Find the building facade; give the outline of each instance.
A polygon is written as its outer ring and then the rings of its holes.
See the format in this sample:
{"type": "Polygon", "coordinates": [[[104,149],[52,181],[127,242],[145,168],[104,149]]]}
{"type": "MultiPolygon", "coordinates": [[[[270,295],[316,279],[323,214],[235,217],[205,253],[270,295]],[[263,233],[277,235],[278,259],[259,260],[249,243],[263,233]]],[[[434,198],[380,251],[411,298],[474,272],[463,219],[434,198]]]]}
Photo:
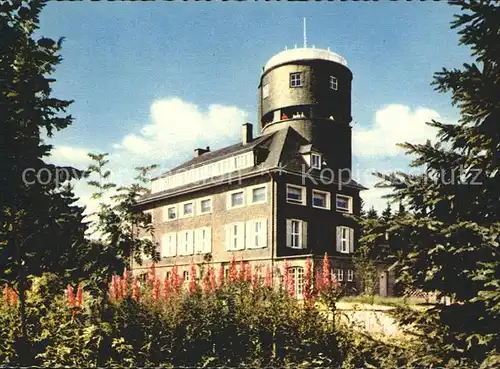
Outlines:
{"type": "MultiPolygon", "coordinates": [[[[309,256],[317,266],[326,251],[330,257],[332,271],[339,280],[355,288],[356,280],[352,259],[359,233],[356,223],[349,215],[360,215],[360,192],[364,187],[351,178],[351,89],[352,75],[344,58],[328,50],[312,48],[300,48],[284,51],[272,57],[263,69],[258,88],[259,135],[253,137],[253,126],[249,123],[242,125],[241,142],[212,152],[209,147],[195,149],[193,158],[152,180],[152,191],[140,200],[137,210],[151,213],[154,230],[154,241],[158,246],[161,259],[156,265],[157,270],[166,273],[175,265],[188,277],[189,264],[194,263],[228,267],[231,259],[243,260],[254,266],[269,266],[277,279],[281,275],[284,259],[288,260],[294,280],[297,294],[301,294],[305,261],[309,256]]],[[[132,268],[135,274],[144,273],[151,262],[146,259],[142,265],[133,263],[132,268]]]]}

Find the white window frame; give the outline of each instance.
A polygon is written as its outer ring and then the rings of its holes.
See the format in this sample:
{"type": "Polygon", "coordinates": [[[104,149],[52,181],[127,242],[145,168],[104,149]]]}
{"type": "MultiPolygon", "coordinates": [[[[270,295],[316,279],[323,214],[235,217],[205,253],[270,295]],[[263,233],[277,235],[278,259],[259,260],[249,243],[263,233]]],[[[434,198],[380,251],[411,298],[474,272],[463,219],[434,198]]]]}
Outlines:
{"type": "Polygon", "coordinates": [[[186,230],[178,233],[177,240],[177,253],[179,256],[188,255],[193,255],[194,253],[194,249],[193,230],[186,230]],[[186,235],[188,235],[187,241],[186,239],[186,235]]]}
{"type": "Polygon", "coordinates": [[[193,217],[195,213],[195,204],[193,200],[189,201],[187,201],[180,204],[181,218],[186,218],[193,217]],[[186,215],[184,212],[184,206],[188,204],[191,204],[192,211],[191,214],[186,215]]]}
{"type": "Polygon", "coordinates": [[[306,195],[306,189],[305,187],[291,184],[287,184],[286,187],[286,202],[288,203],[300,205],[305,205],[307,204],[306,195]],[[293,199],[289,199],[288,194],[290,188],[295,189],[297,189],[301,191],[301,198],[300,202],[293,199]]]}
{"type": "Polygon", "coordinates": [[[338,90],[338,78],[334,76],[330,75],[329,78],[329,88],[336,91],[338,90]]]}
{"type": "Polygon", "coordinates": [[[225,236],[226,248],[227,251],[234,251],[243,250],[245,247],[245,222],[236,222],[232,223],[226,225],[225,231],[226,237],[225,236]],[[236,235],[234,232],[236,226],[236,235]]]}
{"type": "Polygon", "coordinates": [[[267,83],[263,85],[262,90],[262,95],[263,99],[267,99],[265,98],[269,97],[269,83],[268,85],[267,83]]]}
{"type": "Polygon", "coordinates": [[[177,204],[172,204],[174,205],[167,205],[163,207],[163,221],[166,222],[175,220],[179,217],[177,204]],[[175,212],[175,217],[170,219],[169,216],[169,209],[171,209],[173,208],[175,212]]]}
{"type": "Polygon", "coordinates": [[[344,270],[339,268],[338,270],[337,268],[337,281],[342,282],[344,279],[344,270]]]}
{"type": "Polygon", "coordinates": [[[198,215],[209,214],[213,213],[212,212],[212,208],[213,202],[212,197],[206,197],[198,199],[197,204],[198,202],[198,215]],[[209,201],[210,203],[210,209],[207,211],[203,211],[202,204],[205,201],[209,201]]]}
{"type": "Polygon", "coordinates": [[[347,213],[352,213],[353,203],[353,198],[350,196],[345,195],[341,194],[337,194],[336,197],[335,201],[335,205],[336,211],[347,213]],[[337,201],[339,197],[341,197],[347,199],[348,203],[348,208],[339,208],[337,201]]]}
{"type": "Polygon", "coordinates": [[[259,204],[266,203],[268,198],[268,189],[267,184],[262,184],[264,185],[259,185],[253,186],[248,188],[248,198],[249,196],[248,203],[251,204],[259,204]],[[260,201],[254,201],[253,194],[254,190],[259,189],[260,189],[263,188],[264,190],[264,200],[260,201]]]}
{"type": "Polygon", "coordinates": [[[182,276],[183,276],[183,280],[184,282],[188,282],[190,278],[190,271],[188,270],[184,270],[182,276]]]}
{"type": "Polygon", "coordinates": [[[313,189],[312,192],[312,199],[311,201],[312,205],[314,208],[323,209],[329,210],[331,207],[331,196],[330,192],[326,191],[319,190],[313,189]],[[319,206],[314,204],[314,198],[315,194],[318,194],[325,195],[325,207],[319,206]]]}
{"type": "Polygon", "coordinates": [[[354,229],[346,226],[336,226],[336,251],[345,254],[349,254],[354,252],[354,229]]]}
{"type": "Polygon", "coordinates": [[[166,233],[162,235],[161,240],[161,256],[162,258],[167,257],[171,257],[176,256],[177,246],[177,233],[173,232],[169,233],[166,233]]]}
{"type": "Polygon", "coordinates": [[[247,249],[254,248],[263,248],[267,247],[268,229],[267,223],[267,219],[264,218],[260,219],[254,219],[247,222],[246,223],[245,237],[246,239],[245,245],[247,249]],[[260,224],[258,233],[257,230],[257,225],[260,224]]]}
{"type": "Polygon", "coordinates": [[[352,269],[348,269],[347,272],[347,281],[350,282],[354,281],[354,270],[352,269]]]}
{"type": "Polygon", "coordinates": [[[286,219],[286,246],[293,249],[305,249],[307,240],[307,224],[304,220],[298,219],[286,219]],[[298,232],[294,232],[293,226],[294,222],[298,222],[298,232]],[[298,236],[298,245],[295,245],[295,237],[293,236],[298,236]]]}
{"type": "Polygon", "coordinates": [[[236,190],[235,190],[228,192],[227,197],[227,208],[230,209],[240,208],[245,207],[246,203],[246,199],[245,196],[246,194],[245,189],[238,189],[236,190]],[[242,192],[242,195],[243,201],[241,205],[237,205],[233,206],[232,201],[232,196],[237,193],[239,193],[242,192]]]}
{"type": "Polygon", "coordinates": [[[211,253],[212,249],[212,233],[210,227],[203,227],[195,230],[195,234],[194,249],[195,254],[204,254],[211,253]],[[205,233],[205,238],[202,237],[205,233]]]}
{"type": "Polygon", "coordinates": [[[289,87],[294,88],[304,87],[303,86],[303,72],[291,72],[289,76],[289,87]],[[299,78],[294,78],[294,77],[298,77],[299,78]]]}
{"type": "Polygon", "coordinates": [[[300,298],[303,296],[304,284],[304,268],[300,266],[293,266],[288,269],[290,277],[292,278],[294,289],[294,293],[296,297],[300,298]]]}
{"type": "Polygon", "coordinates": [[[317,153],[311,153],[311,162],[310,164],[311,168],[316,169],[321,169],[322,167],[322,155],[317,153]],[[316,164],[314,159],[315,157],[318,158],[318,163],[316,164]]]}

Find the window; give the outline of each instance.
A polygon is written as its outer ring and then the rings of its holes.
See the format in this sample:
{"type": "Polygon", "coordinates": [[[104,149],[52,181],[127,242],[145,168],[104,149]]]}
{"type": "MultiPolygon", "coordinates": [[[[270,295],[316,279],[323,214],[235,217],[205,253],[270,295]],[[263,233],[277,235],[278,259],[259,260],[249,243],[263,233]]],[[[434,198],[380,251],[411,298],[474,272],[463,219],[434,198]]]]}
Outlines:
{"type": "Polygon", "coordinates": [[[200,214],[204,214],[211,213],[212,209],[212,200],[210,199],[201,199],[199,205],[199,212],[200,214]]]}
{"type": "Polygon", "coordinates": [[[333,90],[338,90],[338,79],[334,76],[329,76],[329,88],[333,90]]]}
{"type": "Polygon", "coordinates": [[[266,202],[267,199],[265,198],[267,197],[266,186],[261,186],[252,189],[252,203],[262,203],[266,202]]]}
{"type": "Polygon", "coordinates": [[[253,220],[246,223],[246,248],[260,248],[267,247],[267,219],[256,219],[258,220],[253,220]]]}
{"type": "Polygon", "coordinates": [[[179,241],[179,246],[178,255],[192,255],[194,250],[193,249],[193,231],[184,231],[179,233],[178,237],[179,241]]]}
{"type": "Polygon", "coordinates": [[[176,249],[177,237],[176,233],[167,233],[162,236],[161,241],[161,257],[165,257],[176,256],[176,249]]]}
{"type": "Polygon", "coordinates": [[[301,267],[292,267],[290,268],[289,269],[289,275],[293,282],[294,290],[294,295],[297,297],[302,297],[304,284],[304,269],[301,267]]]}
{"type": "Polygon", "coordinates": [[[287,185],[286,191],[287,190],[286,196],[287,194],[287,202],[292,203],[305,205],[306,201],[305,200],[305,188],[303,187],[291,185],[287,185]]]}
{"type": "Polygon", "coordinates": [[[238,191],[230,193],[230,206],[231,208],[236,207],[240,207],[244,206],[244,192],[245,191],[242,190],[238,191]]]}
{"type": "Polygon", "coordinates": [[[354,270],[350,269],[348,269],[347,272],[347,281],[352,282],[354,279],[354,270]]]}
{"type": "Polygon", "coordinates": [[[200,228],[195,231],[195,253],[200,254],[210,253],[211,251],[211,228],[207,227],[202,227],[204,228],[200,228]]]}
{"type": "Polygon", "coordinates": [[[337,211],[352,213],[352,197],[341,195],[337,195],[336,198],[336,207],[337,211]]]}
{"type": "Polygon", "coordinates": [[[164,207],[163,216],[164,221],[166,221],[175,220],[177,217],[177,210],[175,205],[173,206],[169,206],[165,208],[164,207]]]}
{"type": "Polygon", "coordinates": [[[343,269],[337,269],[337,279],[340,283],[341,282],[344,280],[344,273],[343,269]]]}
{"type": "Polygon", "coordinates": [[[311,167],[315,169],[321,169],[321,155],[317,154],[311,154],[311,167]]]}
{"type": "Polygon", "coordinates": [[[269,95],[269,85],[267,84],[265,84],[262,89],[262,93],[263,99],[267,98],[269,95]]]}
{"type": "Polygon", "coordinates": [[[339,226],[335,229],[337,229],[337,234],[336,241],[337,239],[336,251],[343,253],[353,253],[354,251],[353,239],[354,235],[354,230],[351,228],[343,226],[339,226]]]}
{"type": "Polygon", "coordinates": [[[189,281],[190,277],[190,275],[189,271],[185,270],[184,272],[183,270],[183,279],[185,282],[189,281]]]}
{"type": "Polygon", "coordinates": [[[302,87],[302,73],[300,72],[296,72],[294,73],[290,73],[290,87],[302,87]]]}
{"type": "Polygon", "coordinates": [[[330,193],[328,192],[321,191],[317,190],[313,190],[312,197],[313,195],[313,207],[318,208],[326,209],[330,209],[330,193]]]}
{"type": "Polygon", "coordinates": [[[302,249],[305,248],[307,238],[305,232],[306,234],[306,229],[307,223],[301,220],[293,219],[287,219],[287,234],[286,232],[287,240],[287,244],[286,242],[287,247],[298,249],[302,249]]]}
{"type": "Polygon", "coordinates": [[[244,249],[244,233],[245,223],[240,222],[238,223],[234,223],[226,225],[226,250],[231,251],[239,250],[244,249]]]}
{"type": "Polygon", "coordinates": [[[152,210],[146,210],[148,211],[144,211],[144,213],[146,220],[147,224],[151,224],[153,220],[153,214],[152,210]]]}
{"type": "Polygon", "coordinates": [[[188,217],[193,216],[193,203],[191,202],[187,202],[189,203],[184,203],[182,207],[182,213],[183,217],[188,217]]]}

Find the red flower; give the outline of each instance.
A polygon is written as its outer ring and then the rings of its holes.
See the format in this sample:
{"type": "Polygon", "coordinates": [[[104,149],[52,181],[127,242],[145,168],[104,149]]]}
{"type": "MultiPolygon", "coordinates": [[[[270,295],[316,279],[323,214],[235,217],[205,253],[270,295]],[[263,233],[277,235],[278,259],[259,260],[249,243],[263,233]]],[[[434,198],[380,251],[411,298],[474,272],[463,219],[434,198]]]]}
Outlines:
{"type": "Polygon", "coordinates": [[[140,292],[137,280],[134,276],[134,278],[132,284],[132,299],[136,300],[134,301],[139,301],[140,297],[140,292]]]}
{"type": "Polygon", "coordinates": [[[323,285],[322,287],[326,289],[330,288],[331,282],[331,278],[330,265],[328,255],[326,252],[324,255],[322,269],[323,285]]]}
{"type": "Polygon", "coordinates": [[[241,281],[245,280],[245,266],[243,260],[243,258],[241,257],[239,265],[239,268],[238,279],[241,281]]]}
{"type": "Polygon", "coordinates": [[[81,307],[83,303],[83,287],[79,283],[76,295],[76,302],[75,300],[76,307],[81,307]]]}
{"type": "Polygon", "coordinates": [[[128,282],[129,274],[127,269],[125,268],[122,279],[122,297],[125,298],[128,294],[128,282]]]}
{"type": "Polygon", "coordinates": [[[271,270],[269,265],[266,266],[265,277],[265,286],[267,287],[271,287],[272,283],[272,277],[271,270]]]}
{"type": "Polygon", "coordinates": [[[207,269],[203,276],[202,286],[205,293],[208,293],[210,290],[210,269],[207,269]]]}
{"type": "Polygon", "coordinates": [[[157,277],[153,282],[152,297],[154,301],[158,301],[160,293],[161,282],[160,281],[157,277]]]}
{"type": "Polygon", "coordinates": [[[170,294],[171,286],[170,280],[166,277],[165,276],[164,283],[164,299],[167,300],[168,300],[170,294]]]}
{"type": "Polygon", "coordinates": [[[196,265],[192,264],[190,266],[190,274],[189,289],[189,293],[190,295],[194,293],[196,290],[197,285],[196,282],[197,272],[196,265]]]}
{"type": "Polygon", "coordinates": [[[68,304],[71,306],[69,307],[74,307],[75,305],[75,299],[73,287],[69,284],[67,286],[67,292],[68,304]]]}
{"type": "Polygon", "coordinates": [[[217,285],[216,280],[215,271],[214,267],[211,266],[209,270],[210,282],[210,289],[213,293],[217,288],[217,285]]]}
{"type": "Polygon", "coordinates": [[[233,253],[233,255],[231,261],[230,260],[229,273],[230,281],[232,282],[236,281],[238,277],[237,273],[235,257],[233,253]]]}
{"type": "Polygon", "coordinates": [[[251,281],[252,276],[252,272],[251,265],[248,263],[246,263],[245,268],[245,280],[247,281],[251,281]]]}
{"type": "Polygon", "coordinates": [[[6,304],[10,304],[10,294],[11,292],[9,286],[6,284],[4,284],[3,294],[4,296],[4,300],[6,304]]]}
{"type": "Polygon", "coordinates": [[[224,282],[224,268],[222,264],[219,266],[218,273],[218,283],[219,287],[223,286],[224,282]]]}
{"type": "Polygon", "coordinates": [[[259,279],[259,274],[260,266],[256,266],[255,265],[253,274],[251,276],[251,284],[253,289],[256,289],[258,285],[259,279]]]}
{"type": "Polygon", "coordinates": [[[320,293],[322,291],[323,287],[323,280],[321,270],[318,269],[316,273],[315,284],[315,289],[316,293],[320,293]]]}
{"type": "Polygon", "coordinates": [[[178,273],[178,269],[176,265],[174,265],[172,269],[172,283],[173,289],[176,295],[179,294],[180,288],[183,282],[180,278],[178,273]]]}
{"type": "Polygon", "coordinates": [[[307,258],[306,260],[304,276],[304,290],[303,294],[306,304],[310,306],[310,305],[312,301],[312,262],[310,258],[307,258]]]}

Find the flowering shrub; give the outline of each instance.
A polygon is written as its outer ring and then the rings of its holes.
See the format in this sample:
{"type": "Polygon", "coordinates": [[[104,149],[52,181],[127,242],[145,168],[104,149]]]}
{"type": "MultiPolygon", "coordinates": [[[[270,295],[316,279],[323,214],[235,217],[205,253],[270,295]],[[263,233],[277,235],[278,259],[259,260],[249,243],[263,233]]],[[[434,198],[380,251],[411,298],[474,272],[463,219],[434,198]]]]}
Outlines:
{"type": "MultiPolygon", "coordinates": [[[[179,275],[177,267],[173,267],[168,278],[158,275],[154,265],[150,267],[145,281],[139,281],[125,270],[123,274],[114,276],[109,283],[108,299],[103,311],[98,310],[82,284],[75,287],[68,285],[64,295],[40,296],[41,289],[29,291],[31,352],[33,365],[48,366],[247,366],[257,367],[273,366],[340,366],[349,351],[351,339],[347,331],[339,329],[325,317],[325,307],[332,313],[341,290],[336,281],[331,279],[326,255],[319,276],[321,281],[314,283],[312,261],[307,261],[304,276],[303,301],[297,298],[287,262],[284,263],[282,286],[272,286],[272,274],[270,268],[251,267],[243,261],[231,260],[228,277],[224,279],[224,269],[191,265],[187,284],[179,275]]],[[[4,287],[4,298],[1,303],[0,362],[16,363],[17,308],[10,289],[4,287]]]]}

